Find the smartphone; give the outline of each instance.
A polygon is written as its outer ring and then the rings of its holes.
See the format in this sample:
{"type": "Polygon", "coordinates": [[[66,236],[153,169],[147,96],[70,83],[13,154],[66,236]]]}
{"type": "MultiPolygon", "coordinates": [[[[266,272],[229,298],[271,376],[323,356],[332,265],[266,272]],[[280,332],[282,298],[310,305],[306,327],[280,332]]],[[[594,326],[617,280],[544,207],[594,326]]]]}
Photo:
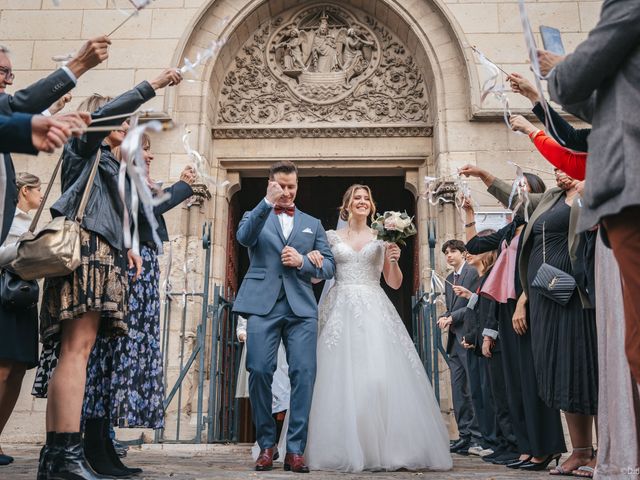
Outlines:
{"type": "Polygon", "coordinates": [[[561,33],[557,28],[546,26],[540,25],[540,32],[545,50],[546,50],[559,55],[565,55],[565,50],[562,42],[561,33]]]}

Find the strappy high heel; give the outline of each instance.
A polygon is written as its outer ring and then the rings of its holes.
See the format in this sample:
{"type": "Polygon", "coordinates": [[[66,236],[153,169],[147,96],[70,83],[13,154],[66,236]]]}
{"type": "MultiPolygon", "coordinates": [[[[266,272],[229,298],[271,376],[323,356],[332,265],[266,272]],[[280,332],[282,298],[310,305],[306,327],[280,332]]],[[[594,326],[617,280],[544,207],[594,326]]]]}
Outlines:
{"type": "MultiPolygon", "coordinates": [[[[550,475],[563,476],[574,476],[572,472],[578,469],[576,467],[570,470],[566,470],[562,467],[557,464],[555,468],[549,472],[550,475]]],[[[580,447],[576,448],[573,448],[572,453],[577,452],[590,451],[591,453],[589,461],[593,459],[595,454],[593,447],[580,447]]]]}

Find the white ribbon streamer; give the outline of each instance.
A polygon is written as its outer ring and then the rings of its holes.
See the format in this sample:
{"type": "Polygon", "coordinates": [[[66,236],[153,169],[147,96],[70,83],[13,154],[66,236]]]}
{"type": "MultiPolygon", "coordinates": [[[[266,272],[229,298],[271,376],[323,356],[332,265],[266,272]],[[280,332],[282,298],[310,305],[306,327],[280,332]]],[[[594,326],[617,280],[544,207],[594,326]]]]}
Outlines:
{"type": "Polygon", "coordinates": [[[134,116],[127,134],[121,146],[122,157],[120,167],[118,183],[120,196],[124,206],[123,229],[125,247],[133,250],[135,254],[139,256],[138,208],[140,204],[151,228],[154,242],[161,253],[162,243],[157,233],[158,224],[152,208],[170,198],[168,194],[163,194],[155,197],[149,186],[147,170],[142,151],[142,144],[143,134],[149,130],[157,132],[162,131],[162,124],[157,121],[148,122],[141,125],[137,125],[137,117],[134,116]],[[130,179],[132,217],[134,226],[134,233],[132,237],[128,211],[126,207],[126,176],[130,179]]]}
{"type": "Polygon", "coordinates": [[[443,180],[451,176],[441,177],[436,177],[424,176],[425,188],[425,193],[419,196],[426,198],[430,205],[438,205],[442,202],[443,203],[452,203],[452,200],[447,199],[440,195],[441,192],[444,187],[444,183],[443,180]]]}
{"type": "MultiPolygon", "coordinates": [[[[189,73],[196,77],[195,70],[202,65],[206,64],[206,62],[217,54],[225,44],[227,40],[226,38],[220,38],[210,42],[209,46],[204,50],[197,53],[194,61],[193,62],[189,59],[185,57],[184,60],[184,65],[179,69],[181,74],[189,73]]],[[[220,30],[222,30],[229,20],[229,17],[224,17],[221,21],[220,30]]],[[[186,80],[189,81],[196,81],[194,80],[186,80]]]]}
{"type": "Polygon", "coordinates": [[[206,162],[203,156],[198,151],[191,148],[189,138],[192,132],[187,128],[185,128],[185,132],[182,138],[182,140],[185,151],[192,161],[197,175],[203,181],[215,189],[222,188],[229,184],[229,181],[218,182],[216,179],[206,173],[206,162]]]}
{"type": "Polygon", "coordinates": [[[506,94],[510,89],[506,88],[503,83],[498,86],[498,79],[500,76],[501,69],[487,58],[481,51],[474,47],[473,49],[478,56],[481,63],[489,73],[489,77],[484,81],[481,90],[481,103],[490,95],[492,95],[502,103],[503,109],[503,119],[509,130],[513,131],[510,124],[509,119],[511,115],[508,98],[506,94]]]}
{"type": "Polygon", "coordinates": [[[444,303],[443,297],[445,291],[445,287],[444,283],[437,272],[433,269],[431,270],[430,289],[429,294],[427,298],[427,303],[431,304],[444,303]]]}
{"type": "Polygon", "coordinates": [[[514,180],[507,208],[516,214],[522,206],[524,210],[523,215],[526,222],[529,222],[529,212],[528,212],[530,203],[529,194],[526,181],[522,167],[512,162],[508,162],[516,167],[516,177],[514,180]],[[517,198],[515,205],[513,202],[514,198],[517,198]]]}
{"type": "Polygon", "coordinates": [[[519,6],[520,17],[523,29],[524,35],[532,70],[534,74],[536,88],[541,102],[540,102],[545,114],[545,125],[548,132],[552,131],[556,139],[564,146],[565,143],[559,135],[551,119],[548,103],[545,99],[544,90],[540,81],[547,78],[542,75],[537,55],[537,46],[533,32],[526,9],[524,0],[518,0],[519,6]]]}

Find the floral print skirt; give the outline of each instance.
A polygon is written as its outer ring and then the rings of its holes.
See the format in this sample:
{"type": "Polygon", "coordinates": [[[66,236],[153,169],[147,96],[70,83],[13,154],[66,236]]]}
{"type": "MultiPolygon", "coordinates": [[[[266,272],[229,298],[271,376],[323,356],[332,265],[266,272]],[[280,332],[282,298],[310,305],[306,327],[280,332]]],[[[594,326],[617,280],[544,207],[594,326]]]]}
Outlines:
{"type": "Polygon", "coordinates": [[[126,427],[162,428],[164,424],[164,389],[160,331],[159,269],[156,251],[152,248],[142,245],[143,272],[137,281],[133,282],[133,273],[130,273],[129,300],[129,311],[126,320],[129,335],[122,337],[111,338],[99,335],[89,360],[83,410],[83,418],[109,418],[113,426],[126,427]]]}

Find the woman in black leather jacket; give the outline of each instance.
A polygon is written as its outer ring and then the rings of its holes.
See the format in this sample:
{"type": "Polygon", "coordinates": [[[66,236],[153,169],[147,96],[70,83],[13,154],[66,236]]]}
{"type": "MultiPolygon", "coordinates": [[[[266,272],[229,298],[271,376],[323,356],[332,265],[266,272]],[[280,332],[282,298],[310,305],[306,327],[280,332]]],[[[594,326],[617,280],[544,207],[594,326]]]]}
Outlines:
{"type": "MultiPolygon", "coordinates": [[[[45,346],[59,339],[60,351],[57,363],[43,354],[34,390],[48,390],[47,417],[47,444],[43,449],[38,477],[74,475],[91,480],[103,478],[97,475],[86,462],[81,441],[80,420],[85,384],[87,361],[99,329],[114,335],[127,332],[123,321],[126,310],[127,269],[122,226],[123,205],[118,192],[119,163],[110,150],[122,143],[128,124],[119,119],[101,124],[115,126],[112,132],[91,132],[69,142],[63,150],[62,177],[62,196],[52,205],[51,212],[54,217],[63,216],[74,219],[96,155],[99,155],[99,165],[81,226],[81,266],[68,276],[46,279],[43,288],[40,333],[45,346]]],[[[132,112],[155,96],[155,90],[181,82],[181,74],[175,69],[168,69],[151,82],[144,81],[129,91],[112,100],[96,95],[89,99],[93,106],[102,106],[92,113],[93,120],[132,112]]],[[[129,265],[133,266],[134,258],[129,254],[129,265]]]]}

